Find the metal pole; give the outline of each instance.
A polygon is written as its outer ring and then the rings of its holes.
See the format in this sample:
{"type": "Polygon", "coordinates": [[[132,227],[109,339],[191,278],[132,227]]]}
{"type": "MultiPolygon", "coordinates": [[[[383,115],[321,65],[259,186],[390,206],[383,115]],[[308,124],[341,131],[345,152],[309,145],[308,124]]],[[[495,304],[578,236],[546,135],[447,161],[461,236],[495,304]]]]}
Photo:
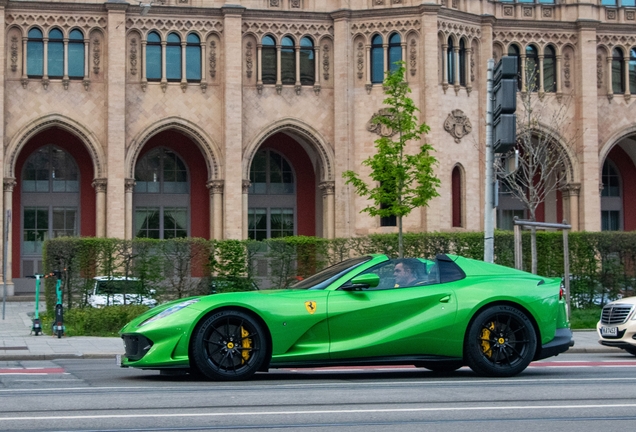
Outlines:
{"type": "Polygon", "coordinates": [[[523,270],[523,255],[521,225],[514,224],[514,240],[515,262],[515,268],[519,270],[523,270]]]}
{"type": "Polygon", "coordinates": [[[3,263],[3,295],[2,318],[4,321],[5,317],[5,311],[7,292],[7,282],[6,278],[7,266],[7,259],[8,237],[9,225],[11,221],[11,210],[7,210],[6,213],[4,235],[3,263]]]}
{"type": "Polygon", "coordinates": [[[487,65],[487,92],[486,135],[486,158],[485,162],[486,166],[485,195],[484,224],[484,262],[494,262],[494,183],[494,169],[493,165],[494,161],[493,136],[493,79],[494,59],[489,59],[487,65]]]}
{"type": "MultiPolygon", "coordinates": [[[[570,287],[570,273],[569,250],[569,236],[568,238],[569,230],[564,228],[563,233],[563,238],[564,260],[564,284],[567,309],[566,307],[568,321],[570,318],[570,308],[571,304],[570,287]]],[[[563,225],[567,224],[567,220],[563,220],[563,225]]]]}

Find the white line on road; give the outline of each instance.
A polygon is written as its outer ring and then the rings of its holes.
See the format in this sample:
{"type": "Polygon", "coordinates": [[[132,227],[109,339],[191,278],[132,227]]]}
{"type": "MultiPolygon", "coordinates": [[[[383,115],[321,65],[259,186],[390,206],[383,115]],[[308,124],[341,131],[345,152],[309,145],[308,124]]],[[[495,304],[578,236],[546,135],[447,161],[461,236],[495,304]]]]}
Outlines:
{"type": "MultiPolygon", "coordinates": [[[[13,417],[0,418],[0,423],[4,421],[26,421],[49,420],[78,420],[142,418],[168,418],[219,417],[260,416],[296,415],[353,414],[396,413],[439,412],[468,411],[493,411],[493,406],[481,406],[467,407],[456,407],[416,408],[374,409],[322,410],[276,411],[258,411],[236,412],[236,411],[212,413],[206,412],[202,413],[146,414],[124,414],[102,415],[60,416],[47,416],[13,417]]],[[[498,406],[497,409],[506,411],[513,410],[557,410],[572,409],[579,410],[621,408],[636,408],[636,404],[611,404],[603,405],[595,404],[593,405],[560,405],[520,406],[498,406]]]]}

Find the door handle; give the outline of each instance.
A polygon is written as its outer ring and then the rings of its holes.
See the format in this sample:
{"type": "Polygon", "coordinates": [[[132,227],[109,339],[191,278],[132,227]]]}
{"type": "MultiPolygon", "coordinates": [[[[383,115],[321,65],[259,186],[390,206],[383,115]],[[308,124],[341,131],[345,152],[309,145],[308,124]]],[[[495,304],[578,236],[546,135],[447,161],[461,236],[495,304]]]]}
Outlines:
{"type": "Polygon", "coordinates": [[[443,303],[447,303],[449,302],[451,297],[450,295],[445,295],[447,296],[442,297],[439,301],[443,303]]]}

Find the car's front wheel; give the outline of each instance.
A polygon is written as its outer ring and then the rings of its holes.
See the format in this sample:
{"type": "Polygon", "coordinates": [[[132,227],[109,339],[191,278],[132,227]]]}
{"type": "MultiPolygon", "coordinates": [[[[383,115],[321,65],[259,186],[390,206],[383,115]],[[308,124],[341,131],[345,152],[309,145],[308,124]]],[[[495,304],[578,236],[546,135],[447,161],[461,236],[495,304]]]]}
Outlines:
{"type": "Polygon", "coordinates": [[[197,326],[192,337],[192,348],[191,353],[193,365],[202,375],[214,380],[241,380],[250,378],[262,365],[265,359],[267,339],[264,331],[260,324],[252,317],[244,312],[233,310],[226,310],[213,314],[206,318],[197,326]]]}
{"type": "Polygon", "coordinates": [[[537,338],[531,322],[523,312],[513,306],[505,305],[496,305],[485,309],[476,316],[469,328],[465,342],[465,359],[469,367],[478,374],[483,376],[498,377],[507,377],[516,375],[525,370],[534,357],[537,345],[537,338]]]}

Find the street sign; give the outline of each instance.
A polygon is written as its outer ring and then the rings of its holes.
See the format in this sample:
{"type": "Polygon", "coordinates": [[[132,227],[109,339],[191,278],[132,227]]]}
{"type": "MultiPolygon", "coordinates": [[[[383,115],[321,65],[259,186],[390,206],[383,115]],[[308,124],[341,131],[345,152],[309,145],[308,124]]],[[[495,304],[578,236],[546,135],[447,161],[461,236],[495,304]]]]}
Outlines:
{"type": "Polygon", "coordinates": [[[493,76],[493,144],[495,153],[505,153],[516,145],[516,119],[517,67],[517,57],[511,56],[504,56],[497,64],[494,69],[493,76]]]}

